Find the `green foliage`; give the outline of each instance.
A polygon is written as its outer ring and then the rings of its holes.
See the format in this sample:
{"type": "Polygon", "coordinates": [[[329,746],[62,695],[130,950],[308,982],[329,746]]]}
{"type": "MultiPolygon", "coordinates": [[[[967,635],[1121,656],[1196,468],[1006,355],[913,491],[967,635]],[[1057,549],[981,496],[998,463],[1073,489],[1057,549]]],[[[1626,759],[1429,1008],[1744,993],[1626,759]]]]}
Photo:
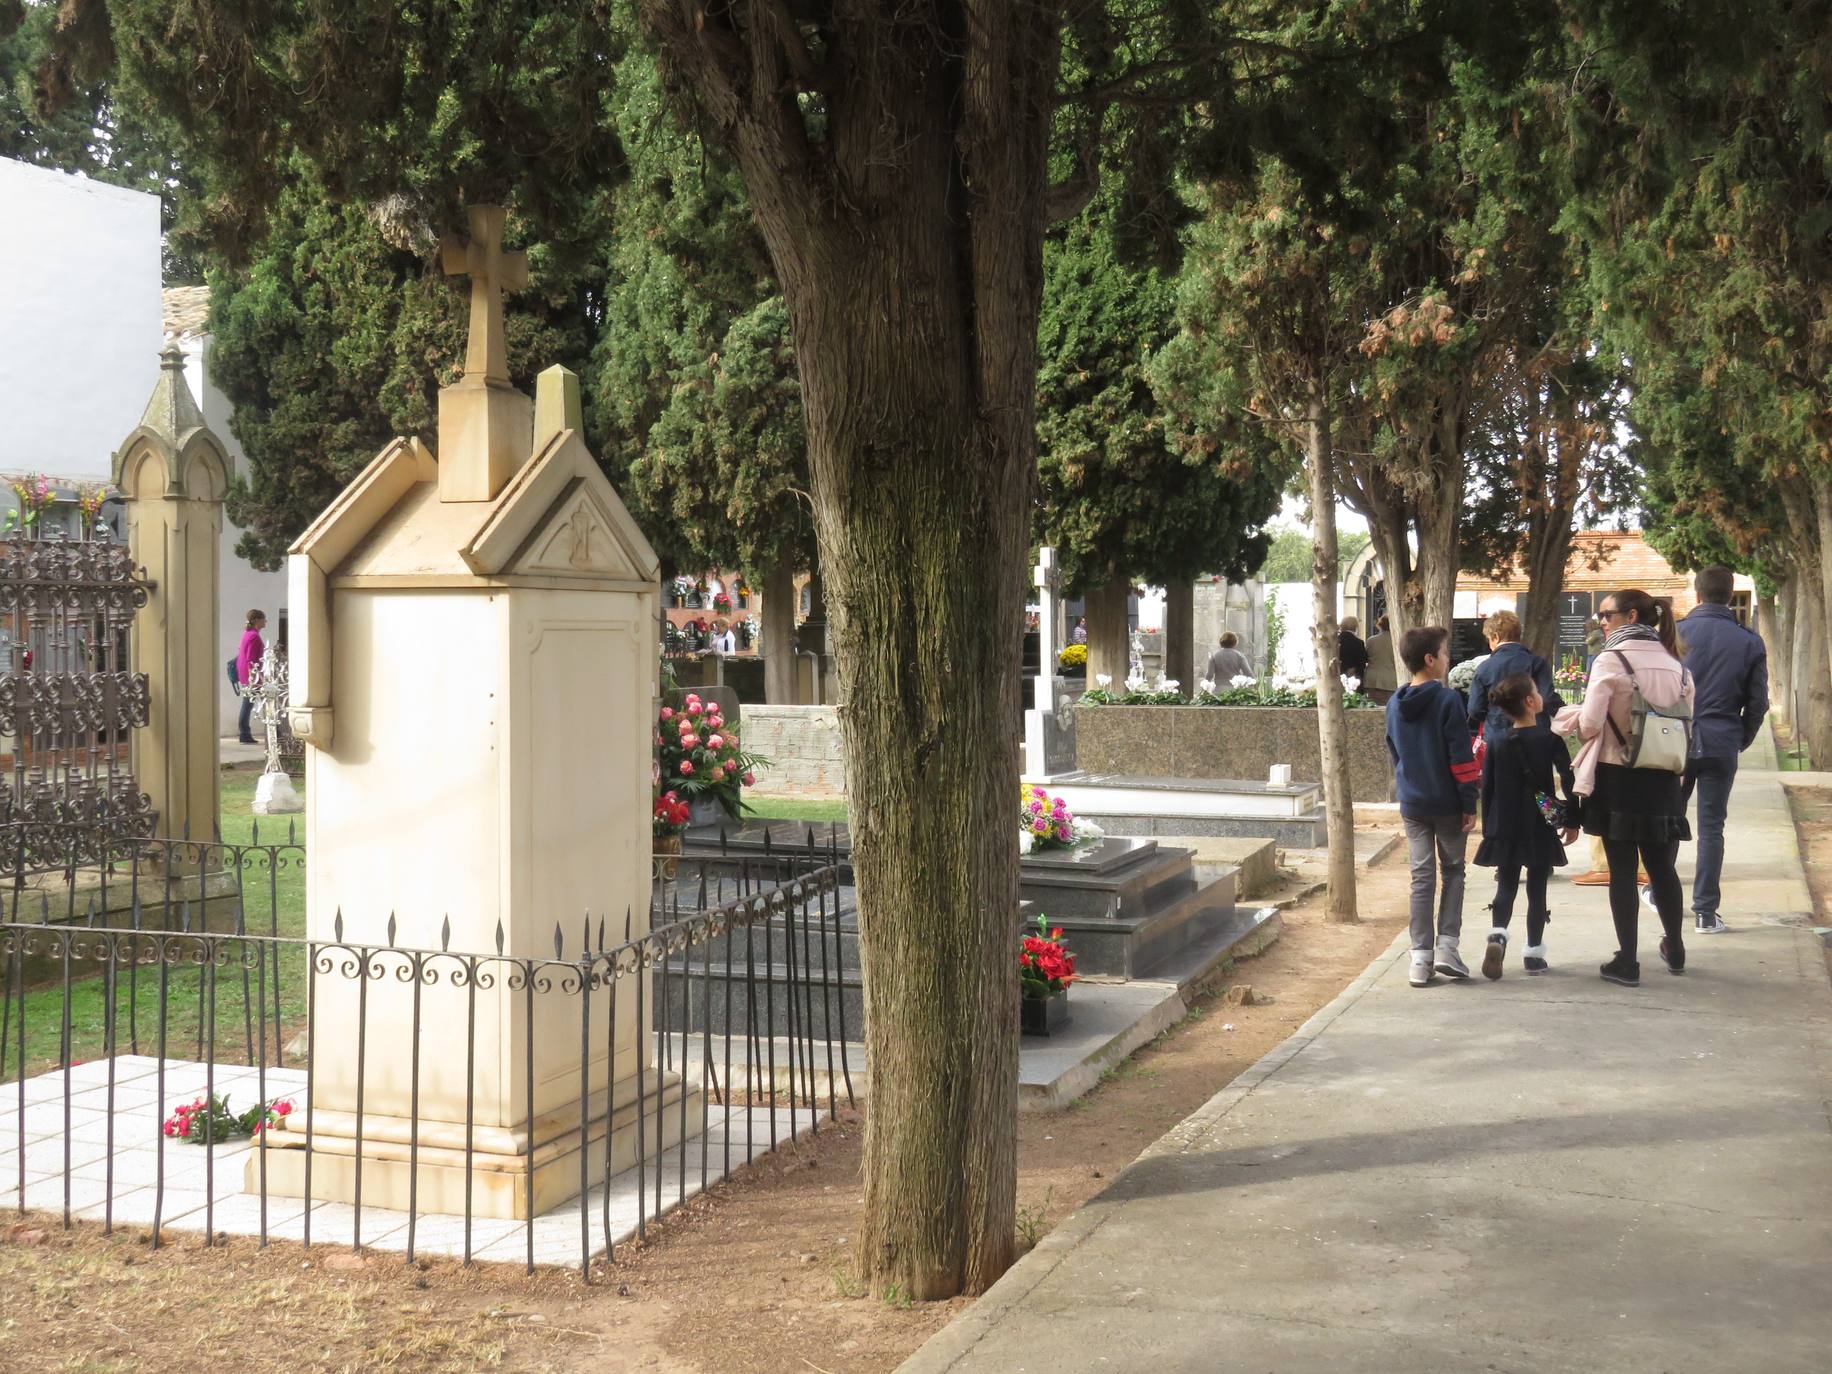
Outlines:
{"type": "Polygon", "coordinates": [[[1111,201],[1102,199],[1046,244],[1037,395],[1039,489],[1037,540],[1056,546],[1066,588],[1076,592],[1125,580],[1159,583],[1217,573],[1240,579],[1261,561],[1267,543],[1259,528],[1278,507],[1282,474],[1274,454],[1250,432],[1224,449],[1179,451],[1169,436],[1148,376],[1154,353],[1174,330],[1175,280],[1154,267],[1130,267],[1120,255],[1111,201]]]}
{"type": "Polygon", "coordinates": [[[789,321],[738,177],[720,151],[703,146],[669,111],[654,58],[635,52],[619,64],[611,102],[614,121],[629,152],[630,176],[612,197],[617,233],[608,241],[604,320],[588,384],[606,429],[605,457],[633,512],[671,565],[741,567],[759,575],[774,567],[809,568],[813,554],[805,428],[789,321]]]}

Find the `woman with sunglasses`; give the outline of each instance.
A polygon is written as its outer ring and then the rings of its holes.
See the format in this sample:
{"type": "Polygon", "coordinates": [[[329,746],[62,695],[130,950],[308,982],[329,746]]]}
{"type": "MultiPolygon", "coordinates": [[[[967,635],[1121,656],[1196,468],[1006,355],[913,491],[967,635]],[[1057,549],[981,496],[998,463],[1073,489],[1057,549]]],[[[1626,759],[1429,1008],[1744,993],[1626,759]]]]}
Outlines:
{"type": "Polygon", "coordinates": [[[1606,595],[1596,611],[1607,639],[1593,666],[1582,707],[1562,713],[1554,728],[1560,733],[1579,732],[1590,758],[1580,755],[1578,791],[1583,792],[1586,775],[1594,773],[1583,811],[1582,829],[1601,838],[1609,861],[1611,910],[1618,938],[1618,953],[1599,970],[1605,980],[1631,987],[1638,985],[1637,932],[1639,906],[1637,860],[1644,866],[1664,932],[1658,949],[1669,972],[1679,975],[1686,965],[1682,929],[1684,898],[1675,867],[1678,841],[1690,838],[1679,773],[1628,766],[1632,691],[1637,684],[1649,705],[1665,711],[1683,701],[1690,711],[1694,683],[1681,664],[1671,606],[1636,588],[1606,595]]]}

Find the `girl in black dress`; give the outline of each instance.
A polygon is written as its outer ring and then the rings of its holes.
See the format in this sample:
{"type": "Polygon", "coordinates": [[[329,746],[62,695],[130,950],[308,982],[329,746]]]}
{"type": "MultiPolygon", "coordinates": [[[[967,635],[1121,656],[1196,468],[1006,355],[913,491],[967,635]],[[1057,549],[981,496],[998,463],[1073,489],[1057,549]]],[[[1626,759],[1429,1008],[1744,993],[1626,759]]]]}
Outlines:
{"type": "Polygon", "coordinates": [[[1530,675],[1523,673],[1504,678],[1490,693],[1490,702],[1505,711],[1514,726],[1489,740],[1483,793],[1488,797],[1483,820],[1483,838],[1474,862],[1497,870],[1492,926],[1482,965],[1483,975],[1492,980],[1501,978],[1513,908],[1524,870],[1527,893],[1528,944],[1523,959],[1524,971],[1533,976],[1547,971],[1544,931],[1549,921],[1547,887],[1551,869],[1565,863],[1564,845],[1573,842],[1578,832],[1574,826],[1557,830],[1542,808],[1542,796],[1565,828],[1573,811],[1573,771],[1566,743],[1538,721],[1545,705],[1530,675]],[[1562,788],[1563,800],[1554,784],[1555,777],[1562,788]]]}

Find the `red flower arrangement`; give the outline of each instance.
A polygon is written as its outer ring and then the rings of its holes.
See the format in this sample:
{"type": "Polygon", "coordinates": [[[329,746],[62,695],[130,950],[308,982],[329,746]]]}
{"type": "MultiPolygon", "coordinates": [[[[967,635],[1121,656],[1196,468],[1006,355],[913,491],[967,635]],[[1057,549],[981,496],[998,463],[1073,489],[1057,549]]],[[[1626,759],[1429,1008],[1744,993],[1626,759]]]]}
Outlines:
{"type": "Polygon", "coordinates": [[[733,608],[733,602],[731,596],[722,591],[714,595],[712,604],[714,611],[723,614],[729,614],[733,608]]]}
{"type": "Polygon", "coordinates": [[[653,837],[658,839],[678,836],[689,825],[690,807],[675,791],[669,790],[661,793],[655,798],[653,812],[653,837]]]}
{"type": "Polygon", "coordinates": [[[1022,996],[1027,999],[1040,1000],[1065,990],[1075,979],[1075,957],[1065,946],[1062,929],[1049,927],[1044,917],[1039,916],[1036,923],[1036,933],[1023,935],[1020,940],[1019,963],[1022,996]]]}
{"type": "Polygon", "coordinates": [[[728,818],[738,820],[746,807],[742,790],[756,784],[755,769],[769,762],[741,748],[735,727],[724,720],[717,702],[703,700],[697,693],[688,692],[680,709],[662,707],[656,731],[663,793],[686,802],[700,800],[716,802],[728,818]]]}
{"type": "Polygon", "coordinates": [[[278,1099],[237,1114],[230,1111],[227,1095],[211,1095],[178,1107],[162,1127],[164,1136],[200,1143],[219,1143],[233,1139],[256,1136],[265,1128],[280,1124],[295,1108],[291,1100],[278,1099]]]}

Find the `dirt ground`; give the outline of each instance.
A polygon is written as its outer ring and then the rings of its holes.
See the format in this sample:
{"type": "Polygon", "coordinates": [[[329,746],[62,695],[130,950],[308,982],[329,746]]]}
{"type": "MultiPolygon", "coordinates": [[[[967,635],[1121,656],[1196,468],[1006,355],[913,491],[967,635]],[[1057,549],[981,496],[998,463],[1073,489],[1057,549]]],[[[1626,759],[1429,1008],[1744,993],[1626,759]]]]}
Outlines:
{"type": "MultiPolygon", "coordinates": [[[[1818,920],[1822,925],[1832,925],[1832,789],[1788,787],[1787,793],[1795,822],[1803,865],[1818,920]]],[[[1828,969],[1832,972],[1832,948],[1827,948],[1828,969]]]]}
{"type": "MultiPolygon", "coordinates": [[[[233,1365],[243,1372],[500,1370],[662,1374],[856,1374],[892,1370],[967,1301],[911,1306],[864,1297],[853,1282],[848,1243],[858,1221],[861,1117],[852,1112],[812,1143],[779,1152],[657,1227],[646,1247],[620,1247],[616,1262],[585,1283],[575,1274],[424,1262],[277,1245],[262,1253],[250,1239],[206,1251],[195,1238],[153,1253],[142,1231],[105,1238],[91,1225],[65,1233],[54,1219],[28,1218],[0,1230],[0,1369],[112,1374],[153,1365],[233,1365]]],[[[1359,884],[1363,922],[1350,926],[1325,924],[1316,897],[1287,909],[1282,939],[1225,975],[1180,1023],[1108,1075],[1100,1087],[1065,1112],[1020,1117],[1019,1241],[1033,1242],[1095,1194],[1145,1147],[1286,1037],[1364,968],[1404,924],[1404,857],[1388,855],[1359,884]],[[1254,1005],[1230,1006],[1222,993],[1231,983],[1251,986],[1254,1005]]]]}

